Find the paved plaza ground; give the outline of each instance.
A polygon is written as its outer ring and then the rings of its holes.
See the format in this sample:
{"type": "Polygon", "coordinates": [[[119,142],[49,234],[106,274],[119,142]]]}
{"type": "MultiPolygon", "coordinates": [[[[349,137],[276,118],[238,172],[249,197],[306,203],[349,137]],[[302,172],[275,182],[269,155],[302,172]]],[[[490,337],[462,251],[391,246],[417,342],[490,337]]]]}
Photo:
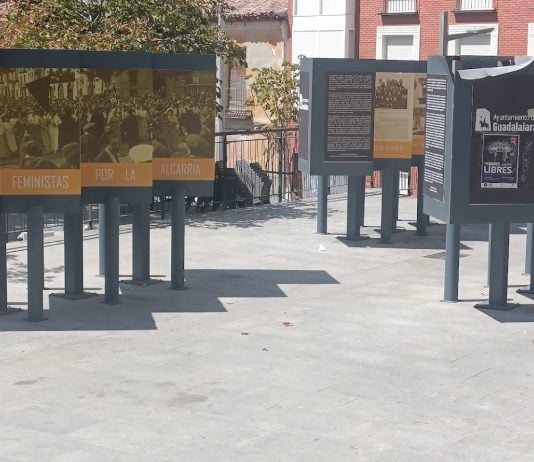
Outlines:
{"type": "MultiPolygon", "coordinates": [[[[370,195],[367,202],[366,241],[344,241],[346,200],[340,196],[329,202],[329,235],[316,235],[315,203],[306,202],[188,215],[186,235],[186,291],[168,291],[168,282],[142,288],[122,283],[120,305],[106,306],[100,297],[74,302],[48,296],[63,287],[63,248],[59,238],[50,238],[45,249],[47,322],[27,323],[21,313],[0,317],[0,427],[2,431],[0,461],[108,462],[215,461],[527,461],[534,460],[534,302],[514,292],[529,281],[524,271],[525,227],[512,226],[509,296],[523,306],[510,312],[477,311],[472,305],[487,298],[487,227],[464,227],[462,237],[460,304],[442,304],[444,226],[431,225],[429,237],[414,236],[415,199],[402,197],[399,227],[391,245],[381,245],[378,236],[380,195],[370,195]]],[[[22,242],[8,244],[9,303],[25,308],[26,254],[22,242]]],[[[152,273],[167,281],[170,274],[170,230],[167,223],[154,221],[152,236],[152,273]]],[[[89,233],[84,243],[86,289],[101,292],[105,281],[98,275],[98,239],[89,233]]],[[[131,272],[131,228],[125,224],[121,230],[121,273],[125,279],[131,272]]]]}

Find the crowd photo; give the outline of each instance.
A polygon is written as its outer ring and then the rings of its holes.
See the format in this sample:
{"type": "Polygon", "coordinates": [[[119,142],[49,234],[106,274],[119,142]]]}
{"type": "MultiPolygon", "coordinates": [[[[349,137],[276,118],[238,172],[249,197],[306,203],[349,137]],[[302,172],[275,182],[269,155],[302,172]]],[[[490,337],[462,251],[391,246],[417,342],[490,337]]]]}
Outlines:
{"type": "Polygon", "coordinates": [[[192,73],[144,70],[136,71],[112,71],[106,83],[83,71],[76,70],[73,82],[54,82],[50,77],[55,70],[40,71],[47,75],[31,81],[31,85],[21,85],[15,95],[0,91],[0,127],[0,166],[6,168],[79,168],[80,163],[150,162],[153,157],[201,157],[210,158],[214,155],[215,98],[213,85],[192,73]]]}
{"type": "Polygon", "coordinates": [[[408,109],[408,94],[409,92],[406,81],[402,79],[392,78],[378,78],[376,83],[375,100],[375,107],[378,109],[408,109]]]}

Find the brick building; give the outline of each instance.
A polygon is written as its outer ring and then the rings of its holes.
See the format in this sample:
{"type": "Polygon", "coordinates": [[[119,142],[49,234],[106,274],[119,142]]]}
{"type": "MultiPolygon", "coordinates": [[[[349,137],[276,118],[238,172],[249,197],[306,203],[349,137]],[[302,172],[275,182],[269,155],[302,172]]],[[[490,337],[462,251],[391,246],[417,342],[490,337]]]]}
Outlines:
{"type": "Polygon", "coordinates": [[[492,34],[471,37],[449,43],[449,54],[510,55],[534,55],[534,0],[288,0],[289,45],[293,62],[298,62],[298,56],[302,54],[311,57],[345,57],[358,56],[364,58],[395,59],[424,59],[439,52],[439,17],[441,11],[449,11],[449,29],[451,33],[463,32],[479,28],[494,27],[492,34]]]}
{"type": "Polygon", "coordinates": [[[439,16],[441,11],[449,11],[449,33],[463,32],[479,28],[494,27],[492,34],[476,36],[449,43],[449,54],[498,55],[534,55],[534,0],[360,0],[360,24],[358,55],[363,58],[396,59],[425,59],[430,55],[439,53],[439,16]]]}

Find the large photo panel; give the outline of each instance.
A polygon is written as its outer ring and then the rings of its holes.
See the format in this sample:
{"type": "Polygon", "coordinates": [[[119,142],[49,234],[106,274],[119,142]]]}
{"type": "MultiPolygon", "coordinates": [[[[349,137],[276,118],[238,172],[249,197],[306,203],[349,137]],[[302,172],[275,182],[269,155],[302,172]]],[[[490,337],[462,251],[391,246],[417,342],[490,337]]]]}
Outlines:
{"type": "Polygon", "coordinates": [[[413,132],[414,112],[415,73],[377,72],[375,82],[374,115],[374,144],[373,159],[408,159],[412,158],[414,136],[413,132]]]}
{"type": "Polygon", "coordinates": [[[473,86],[472,132],[471,149],[470,194],[469,200],[471,204],[534,204],[534,97],[531,91],[534,81],[534,75],[504,75],[498,77],[475,80],[473,86]]]}
{"type": "Polygon", "coordinates": [[[209,71],[168,70],[155,69],[153,74],[154,96],[151,109],[151,131],[154,145],[153,172],[154,180],[165,181],[213,181],[215,173],[215,121],[216,113],[215,72],[209,71]]]}
{"type": "Polygon", "coordinates": [[[17,196],[40,195],[48,196],[80,194],[80,154],[79,135],[80,131],[79,90],[76,84],[78,70],[69,68],[23,67],[0,67],[0,194],[8,196],[17,196]]]}
{"type": "Polygon", "coordinates": [[[153,118],[153,109],[156,100],[153,90],[153,76],[152,69],[143,69],[83,68],[79,74],[77,83],[81,92],[80,100],[81,130],[80,142],[81,146],[82,187],[152,187],[152,159],[155,147],[151,126],[153,118]]]}

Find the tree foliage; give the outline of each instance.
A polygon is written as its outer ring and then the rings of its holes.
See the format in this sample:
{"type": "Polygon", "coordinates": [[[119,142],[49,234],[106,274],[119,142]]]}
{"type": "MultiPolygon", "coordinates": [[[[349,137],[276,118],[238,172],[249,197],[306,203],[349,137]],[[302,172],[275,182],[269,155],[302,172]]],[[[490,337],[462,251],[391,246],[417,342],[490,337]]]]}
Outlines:
{"type": "Polygon", "coordinates": [[[252,69],[254,74],[248,76],[252,81],[250,88],[252,92],[253,98],[250,104],[259,104],[265,111],[273,127],[286,127],[298,122],[299,113],[298,109],[299,95],[298,87],[299,65],[284,62],[281,70],[270,68],[252,69]]]}
{"type": "Polygon", "coordinates": [[[9,11],[3,33],[0,39],[0,46],[5,47],[61,49],[146,51],[168,53],[215,53],[234,60],[244,61],[244,50],[213,23],[219,10],[227,11],[228,6],[224,0],[18,0],[9,11]]]}

